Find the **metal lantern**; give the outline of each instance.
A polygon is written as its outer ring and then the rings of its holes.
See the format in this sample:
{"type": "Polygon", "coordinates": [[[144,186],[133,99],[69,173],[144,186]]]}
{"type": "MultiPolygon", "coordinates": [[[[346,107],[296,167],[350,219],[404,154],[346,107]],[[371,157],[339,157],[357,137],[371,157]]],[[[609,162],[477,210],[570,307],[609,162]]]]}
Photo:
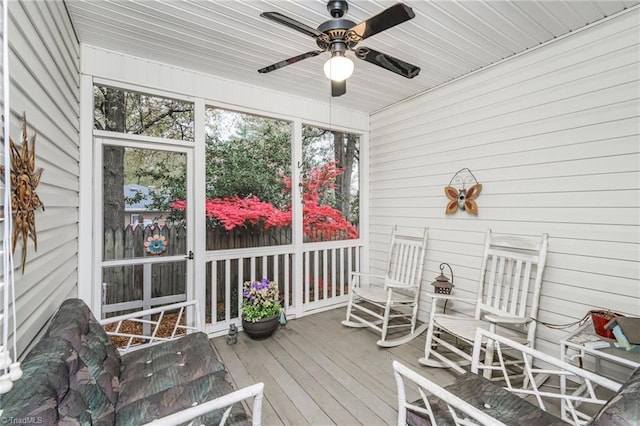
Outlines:
{"type": "Polygon", "coordinates": [[[445,263],[441,263],[440,266],[441,274],[437,277],[435,281],[430,284],[434,286],[435,290],[434,290],[436,294],[443,294],[447,295],[451,294],[451,291],[454,286],[453,283],[453,273],[451,268],[449,264],[445,263]],[[451,277],[451,282],[443,273],[445,264],[449,268],[451,277]]]}

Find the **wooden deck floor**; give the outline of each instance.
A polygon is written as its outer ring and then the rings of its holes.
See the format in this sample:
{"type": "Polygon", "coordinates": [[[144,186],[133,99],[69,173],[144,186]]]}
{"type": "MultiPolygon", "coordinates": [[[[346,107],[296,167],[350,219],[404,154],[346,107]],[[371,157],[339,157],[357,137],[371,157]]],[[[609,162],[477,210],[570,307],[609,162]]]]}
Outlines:
{"type": "Polygon", "coordinates": [[[240,332],[237,344],[227,346],[225,336],[211,339],[237,389],[260,381],[265,384],[265,397],[263,405],[263,425],[391,425],[397,423],[397,408],[396,389],[391,362],[395,359],[433,380],[444,385],[451,383],[455,376],[447,370],[429,368],[418,365],[418,358],[424,354],[424,335],[407,344],[394,348],[384,349],[377,346],[378,335],[371,330],[345,327],[339,322],[344,319],[345,309],[340,308],[290,321],[271,338],[255,342],[240,332]]]}

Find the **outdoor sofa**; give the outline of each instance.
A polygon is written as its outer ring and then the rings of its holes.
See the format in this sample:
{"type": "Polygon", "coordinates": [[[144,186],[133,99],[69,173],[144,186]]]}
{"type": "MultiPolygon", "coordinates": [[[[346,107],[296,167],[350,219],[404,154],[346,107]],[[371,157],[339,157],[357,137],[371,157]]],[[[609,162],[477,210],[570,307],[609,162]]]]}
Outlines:
{"type": "Polygon", "coordinates": [[[206,334],[197,330],[200,326],[180,325],[180,317],[185,317],[188,308],[197,316],[196,301],[191,301],[112,318],[98,322],[85,303],[78,299],[69,299],[64,302],[52,319],[44,336],[28,353],[22,363],[23,375],[8,393],[0,398],[2,424],[28,423],[49,425],[58,424],[105,425],[181,424],[193,419],[195,424],[260,425],[263,384],[260,383],[235,391],[227,380],[225,368],[216,355],[206,334]],[[158,331],[164,312],[173,311],[178,317],[170,337],[159,337],[158,331]],[[124,320],[138,322],[149,333],[142,339],[124,331],[124,320]],[[125,347],[118,350],[103,327],[108,323],[118,325],[111,333],[125,339],[125,347]],[[241,402],[253,398],[252,418],[247,413],[241,402]]]}
{"type": "Polygon", "coordinates": [[[575,425],[628,426],[640,424],[640,367],[636,369],[622,385],[614,381],[569,364],[548,355],[482,329],[478,329],[475,339],[471,371],[461,375],[449,386],[441,386],[396,361],[392,361],[398,392],[398,425],[456,425],[460,424],[549,426],[571,424],[575,425]],[[522,378],[514,379],[506,361],[509,356],[526,360],[522,378]],[[493,345],[497,352],[498,365],[484,365],[481,359],[482,347],[488,344],[493,345]],[[409,390],[417,391],[421,398],[410,402],[406,399],[409,390]],[[559,380],[566,380],[572,390],[561,394],[559,380]],[[603,389],[607,389],[611,397],[603,397],[603,389]]]}

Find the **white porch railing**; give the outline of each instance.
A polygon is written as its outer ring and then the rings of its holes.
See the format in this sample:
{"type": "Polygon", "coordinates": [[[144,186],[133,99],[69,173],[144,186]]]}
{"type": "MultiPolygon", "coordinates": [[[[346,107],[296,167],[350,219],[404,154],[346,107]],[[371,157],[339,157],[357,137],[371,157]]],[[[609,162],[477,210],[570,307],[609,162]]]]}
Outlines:
{"type": "Polygon", "coordinates": [[[348,296],[350,275],[352,271],[360,271],[362,245],[356,240],[304,244],[301,252],[296,253],[293,246],[277,246],[258,248],[211,251],[207,253],[206,266],[206,299],[205,328],[208,333],[216,335],[227,333],[230,324],[241,324],[242,284],[246,281],[251,281],[266,278],[276,281],[279,286],[280,296],[288,318],[298,317],[346,303],[348,296]]]}

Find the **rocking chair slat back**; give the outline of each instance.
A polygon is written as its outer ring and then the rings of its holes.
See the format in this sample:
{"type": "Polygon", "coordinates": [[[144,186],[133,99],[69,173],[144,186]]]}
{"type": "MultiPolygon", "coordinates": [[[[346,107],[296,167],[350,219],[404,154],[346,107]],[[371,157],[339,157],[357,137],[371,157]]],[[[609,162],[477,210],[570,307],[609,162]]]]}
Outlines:
{"type": "Polygon", "coordinates": [[[396,285],[404,285],[408,287],[414,287],[419,286],[422,279],[422,275],[424,258],[424,241],[420,238],[403,235],[393,235],[386,274],[387,282],[396,285]]]}
{"type": "Polygon", "coordinates": [[[542,273],[546,256],[546,239],[535,245],[528,240],[514,237],[503,237],[499,238],[487,239],[485,252],[486,256],[483,262],[481,272],[481,286],[477,294],[478,300],[475,317],[479,319],[487,313],[505,316],[525,317],[528,312],[537,313],[542,273]],[[532,273],[535,268],[536,274],[532,278],[532,273]]]}

